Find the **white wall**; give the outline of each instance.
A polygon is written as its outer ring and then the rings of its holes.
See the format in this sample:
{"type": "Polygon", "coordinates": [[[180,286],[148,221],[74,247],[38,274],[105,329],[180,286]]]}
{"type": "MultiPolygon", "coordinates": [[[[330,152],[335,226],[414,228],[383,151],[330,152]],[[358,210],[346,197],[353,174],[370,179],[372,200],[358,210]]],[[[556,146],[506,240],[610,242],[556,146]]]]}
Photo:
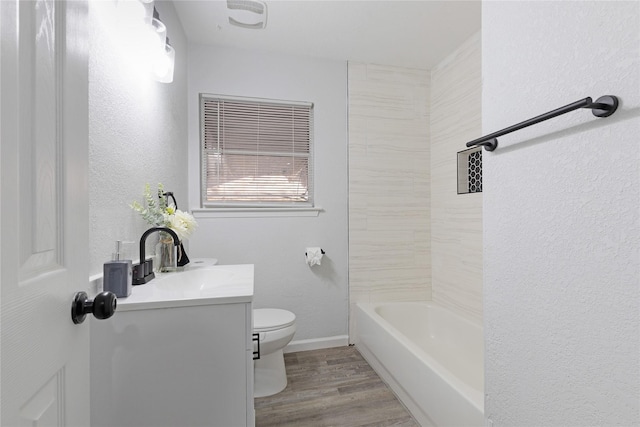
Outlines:
{"type": "Polygon", "coordinates": [[[194,257],[215,257],[223,264],[251,263],[255,265],[255,290],[254,307],[271,307],[292,310],[297,316],[297,331],[294,341],[342,336],[346,340],[348,300],[347,275],[347,197],[346,63],[233,49],[191,45],[189,51],[189,78],[188,99],[189,121],[189,187],[191,208],[199,208],[199,93],[206,93],[314,102],[314,168],[315,204],[325,209],[317,216],[282,216],[218,217],[205,214],[197,214],[199,227],[190,240],[189,256],[194,257]],[[308,267],[303,257],[307,246],[320,246],[327,252],[320,266],[308,267]]]}
{"type": "Polygon", "coordinates": [[[486,414],[497,426],[640,425],[640,252],[640,2],[566,2],[483,2],[482,50],[483,72],[483,132],[495,131],[582,98],[612,94],[621,97],[621,109],[609,118],[597,119],[587,110],[576,111],[499,139],[500,145],[494,153],[484,155],[484,287],[486,414]]]}
{"type": "Polygon", "coordinates": [[[431,249],[432,299],[456,312],[482,323],[482,193],[457,194],[457,152],[465,149],[463,142],[476,138],[481,132],[481,92],[482,88],[481,61],[481,33],[477,33],[431,70],[431,123],[431,162],[430,166],[431,180],[431,249]]]}
{"type": "MultiPolygon", "coordinates": [[[[349,62],[349,268],[350,302],[352,306],[359,302],[431,300],[430,239],[430,168],[429,117],[430,75],[428,70],[349,62]]],[[[352,320],[351,335],[355,335],[352,320]]]]}
{"type": "MultiPolygon", "coordinates": [[[[186,69],[187,48],[185,36],[172,4],[168,2],[156,2],[160,17],[167,26],[170,39],[176,51],[176,64],[174,82],[170,84],[158,83],[140,71],[140,65],[127,47],[131,41],[119,39],[123,32],[110,17],[115,9],[115,1],[90,2],[91,25],[89,67],[90,242],[90,274],[102,274],[102,264],[111,258],[116,240],[137,241],[148,226],[128,205],[134,200],[141,201],[145,183],[151,184],[153,189],[161,181],[166,189],[174,191],[180,205],[188,206],[187,182],[186,69]]],[[[136,242],[134,258],[138,257],[138,246],[136,242]]]]}

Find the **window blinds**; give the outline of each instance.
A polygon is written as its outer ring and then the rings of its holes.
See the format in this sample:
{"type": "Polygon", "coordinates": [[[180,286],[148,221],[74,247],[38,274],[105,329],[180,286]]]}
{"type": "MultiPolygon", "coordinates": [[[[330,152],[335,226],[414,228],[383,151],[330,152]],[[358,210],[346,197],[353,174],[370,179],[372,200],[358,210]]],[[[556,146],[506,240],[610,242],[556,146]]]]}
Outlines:
{"type": "Polygon", "coordinates": [[[204,207],[225,205],[242,206],[253,206],[312,205],[312,146],[313,124],[312,115],[313,105],[309,103],[275,101],[247,98],[234,98],[206,95],[201,95],[202,147],[202,203],[204,207]]]}

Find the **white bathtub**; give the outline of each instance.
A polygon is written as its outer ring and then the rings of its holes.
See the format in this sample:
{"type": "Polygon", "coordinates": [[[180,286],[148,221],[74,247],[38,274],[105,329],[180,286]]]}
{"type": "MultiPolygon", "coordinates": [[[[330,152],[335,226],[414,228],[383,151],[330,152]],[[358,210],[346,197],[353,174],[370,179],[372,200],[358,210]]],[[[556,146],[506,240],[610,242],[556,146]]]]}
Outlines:
{"type": "Polygon", "coordinates": [[[371,305],[358,303],[355,311],[356,321],[356,347],[374,369],[389,385],[422,426],[484,426],[484,411],[483,340],[482,327],[440,306],[430,302],[419,303],[403,302],[371,305]]]}

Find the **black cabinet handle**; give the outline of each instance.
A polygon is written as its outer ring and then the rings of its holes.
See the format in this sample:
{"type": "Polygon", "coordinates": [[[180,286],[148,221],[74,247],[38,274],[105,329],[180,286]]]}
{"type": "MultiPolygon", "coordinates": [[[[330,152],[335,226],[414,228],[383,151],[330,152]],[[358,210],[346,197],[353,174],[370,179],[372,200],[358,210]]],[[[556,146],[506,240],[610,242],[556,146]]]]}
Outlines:
{"type": "Polygon", "coordinates": [[[253,337],[252,340],[256,342],[257,346],[257,351],[253,351],[253,360],[259,360],[260,358],[260,347],[259,334],[257,333],[252,334],[253,337]]]}

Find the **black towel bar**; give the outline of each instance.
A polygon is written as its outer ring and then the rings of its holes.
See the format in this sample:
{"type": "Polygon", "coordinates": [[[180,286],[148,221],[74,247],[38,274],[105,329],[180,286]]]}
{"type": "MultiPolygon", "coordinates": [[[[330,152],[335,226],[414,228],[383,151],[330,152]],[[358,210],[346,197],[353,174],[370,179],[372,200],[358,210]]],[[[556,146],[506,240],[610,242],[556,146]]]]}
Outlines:
{"type": "Polygon", "coordinates": [[[594,104],[591,97],[588,97],[559,108],[530,119],[517,124],[466,143],[466,147],[479,146],[484,146],[486,151],[494,151],[498,144],[497,138],[504,135],[561,115],[580,108],[586,108],[591,109],[594,116],[599,117],[607,117],[613,114],[617,108],[619,103],[617,96],[606,95],[597,99],[594,104]]]}

